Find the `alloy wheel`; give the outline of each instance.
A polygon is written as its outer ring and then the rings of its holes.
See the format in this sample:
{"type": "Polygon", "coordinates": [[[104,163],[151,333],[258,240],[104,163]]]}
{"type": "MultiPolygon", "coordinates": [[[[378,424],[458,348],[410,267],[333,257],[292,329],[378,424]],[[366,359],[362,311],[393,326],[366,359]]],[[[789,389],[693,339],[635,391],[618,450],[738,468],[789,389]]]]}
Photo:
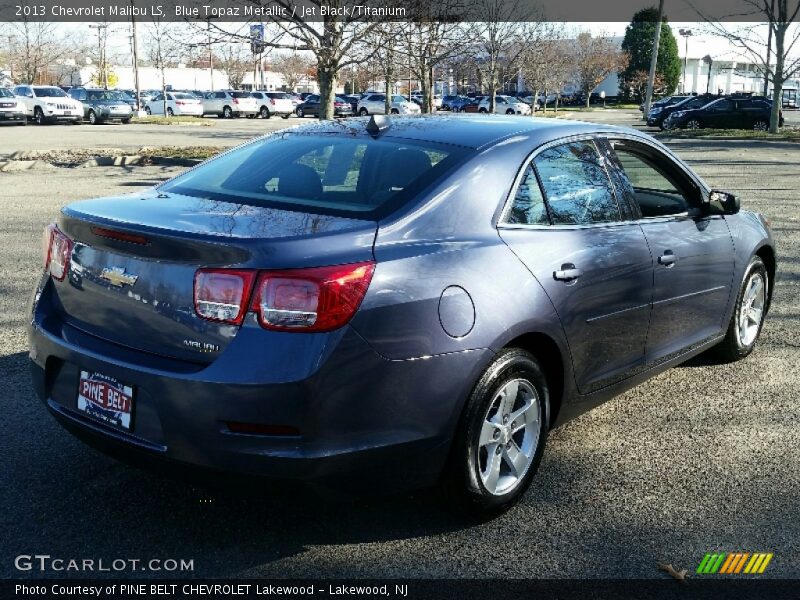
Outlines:
{"type": "Polygon", "coordinates": [[[299,118],[303,118],[304,116],[304,110],[301,108],[299,106],[296,110],[297,117],[299,118]]]}
{"type": "Polygon", "coordinates": [[[761,327],[766,299],[766,282],[761,272],[756,271],[751,274],[746,284],[739,311],[738,326],[739,342],[745,347],[750,346],[755,340],[761,327]]]}
{"type": "Polygon", "coordinates": [[[167,110],[167,114],[169,117],[173,117],[174,116],[174,112],[173,109],[169,108],[167,110]]]}
{"type": "Polygon", "coordinates": [[[90,124],[94,125],[97,123],[97,119],[96,114],[94,111],[89,111],[88,115],[90,124]]]}
{"type": "Polygon", "coordinates": [[[223,117],[229,119],[233,117],[231,108],[226,106],[223,110],[223,117]]]}
{"type": "Polygon", "coordinates": [[[269,110],[265,107],[261,107],[260,114],[263,119],[269,119],[271,115],[270,116],[269,110]]]}
{"type": "Polygon", "coordinates": [[[34,118],[35,120],[38,125],[43,125],[45,121],[43,111],[39,108],[37,107],[34,112],[34,118]]]}
{"type": "Polygon", "coordinates": [[[699,121],[695,119],[691,119],[687,124],[687,128],[690,129],[697,130],[695,129],[700,129],[701,126],[699,121]]]}
{"type": "Polygon", "coordinates": [[[501,388],[490,403],[484,418],[476,448],[481,481],[488,492],[494,495],[506,494],[518,486],[525,476],[533,461],[539,442],[542,415],[538,392],[526,379],[512,379],[501,388]]]}
{"type": "Polygon", "coordinates": [[[757,120],[754,124],[754,130],[757,131],[767,131],[768,129],[768,123],[762,120],[757,120]]]}

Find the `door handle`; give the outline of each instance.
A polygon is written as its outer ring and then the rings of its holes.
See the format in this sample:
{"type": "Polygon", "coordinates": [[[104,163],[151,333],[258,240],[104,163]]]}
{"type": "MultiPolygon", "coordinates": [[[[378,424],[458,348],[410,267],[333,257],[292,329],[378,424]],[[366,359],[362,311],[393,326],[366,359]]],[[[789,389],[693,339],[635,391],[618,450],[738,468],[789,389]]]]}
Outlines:
{"type": "Polygon", "coordinates": [[[582,275],[582,270],[575,267],[575,265],[571,263],[561,264],[561,269],[554,271],[553,275],[554,279],[569,282],[575,280],[582,275]]]}
{"type": "Polygon", "coordinates": [[[669,267],[673,265],[677,260],[677,258],[671,250],[666,250],[663,255],[658,258],[659,264],[669,267]]]}

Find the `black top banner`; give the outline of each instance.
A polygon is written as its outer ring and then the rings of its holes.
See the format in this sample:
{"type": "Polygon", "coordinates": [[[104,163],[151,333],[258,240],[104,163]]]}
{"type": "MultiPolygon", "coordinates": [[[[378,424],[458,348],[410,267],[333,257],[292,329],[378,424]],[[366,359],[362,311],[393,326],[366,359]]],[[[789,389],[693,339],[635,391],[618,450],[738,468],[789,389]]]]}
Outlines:
{"type": "MultiPolygon", "coordinates": [[[[175,22],[186,21],[203,22],[211,20],[260,23],[300,21],[313,24],[325,21],[404,22],[425,20],[465,22],[477,22],[489,20],[519,21],[586,22],[628,22],[636,11],[658,4],[653,0],[411,0],[0,0],[0,22],[36,21],[41,22],[125,22],[130,20],[175,22]],[[502,15],[502,19],[488,18],[490,14],[502,15]]],[[[668,0],[664,11],[671,22],[711,20],[737,22],[766,22],[765,15],[755,7],[758,3],[746,0],[668,0]]]]}

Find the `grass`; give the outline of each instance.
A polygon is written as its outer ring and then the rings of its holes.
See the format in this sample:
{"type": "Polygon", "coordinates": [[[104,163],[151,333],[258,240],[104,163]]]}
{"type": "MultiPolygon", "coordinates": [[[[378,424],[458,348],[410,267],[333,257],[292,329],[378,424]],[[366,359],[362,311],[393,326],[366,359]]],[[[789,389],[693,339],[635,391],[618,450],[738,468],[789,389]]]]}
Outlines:
{"type": "Polygon", "coordinates": [[[669,138],[683,138],[687,139],[700,138],[708,138],[770,140],[783,141],[800,142],[800,128],[792,127],[785,127],[780,129],[778,133],[774,134],[768,132],[738,129],[698,129],[694,130],[684,129],[664,131],[655,135],[656,137],[669,138]]]}
{"type": "Polygon", "coordinates": [[[172,125],[186,125],[188,124],[200,126],[213,126],[215,120],[202,119],[204,118],[189,116],[175,116],[171,117],[153,116],[147,116],[143,117],[134,117],[131,122],[139,124],[172,125]]]}

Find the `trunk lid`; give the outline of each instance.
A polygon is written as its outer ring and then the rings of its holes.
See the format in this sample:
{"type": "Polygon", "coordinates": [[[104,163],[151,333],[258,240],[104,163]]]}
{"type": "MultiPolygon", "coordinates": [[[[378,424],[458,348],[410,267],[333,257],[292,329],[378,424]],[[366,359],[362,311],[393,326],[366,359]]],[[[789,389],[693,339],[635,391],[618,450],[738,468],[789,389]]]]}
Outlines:
{"type": "Polygon", "coordinates": [[[201,319],[195,312],[193,297],[194,274],[198,268],[283,269],[331,265],[371,260],[377,222],[312,214],[151,192],[140,195],[84,201],[66,206],[57,225],[73,242],[69,272],[63,281],[54,283],[57,305],[64,322],[90,334],[130,348],[198,363],[209,363],[232,341],[240,327],[201,319]]]}

